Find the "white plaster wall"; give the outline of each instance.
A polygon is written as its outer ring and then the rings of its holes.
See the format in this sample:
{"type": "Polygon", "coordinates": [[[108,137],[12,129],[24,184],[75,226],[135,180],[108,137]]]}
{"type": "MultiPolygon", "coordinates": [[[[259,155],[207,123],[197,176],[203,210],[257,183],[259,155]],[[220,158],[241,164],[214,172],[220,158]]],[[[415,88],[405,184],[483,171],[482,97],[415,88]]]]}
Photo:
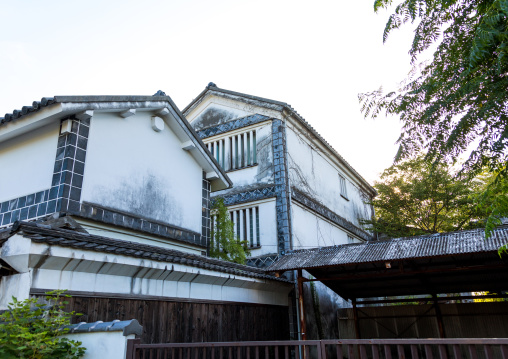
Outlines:
{"type": "Polygon", "coordinates": [[[99,332],[77,333],[68,333],[62,336],[68,338],[68,339],[82,342],[82,347],[86,348],[85,354],[81,359],[96,359],[100,358],[109,359],[125,359],[126,355],[126,345],[128,339],[135,339],[135,334],[124,336],[122,331],[114,331],[112,332],[99,332]]]}
{"type": "Polygon", "coordinates": [[[15,274],[8,276],[4,276],[0,277],[0,310],[4,310],[8,309],[8,304],[12,302],[12,297],[16,297],[17,299],[21,301],[29,298],[29,293],[31,285],[31,275],[30,271],[25,273],[15,274]]]}
{"type": "Polygon", "coordinates": [[[250,101],[253,103],[246,103],[240,98],[236,98],[235,96],[227,95],[227,98],[222,96],[210,95],[204,99],[191,111],[186,116],[187,120],[198,130],[225,122],[229,120],[254,114],[259,114],[274,118],[282,119],[281,113],[274,109],[267,108],[265,103],[264,106],[256,104],[256,101],[250,101]]]}
{"type": "Polygon", "coordinates": [[[55,160],[59,130],[59,122],[56,121],[46,126],[30,132],[0,143],[0,173],[2,178],[0,182],[0,202],[1,202],[51,188],[51,183],[55,160]]]}
{"type": "Polygon", "coordinates": [[[136,115],[124,119],[116,113],[97,113],[92,119],[88,145],[82,195],[82,200],[146,217],[201,233],[202,179],[202,169],[188,152],[181,149],[181,143],[167,124],[162,132],[154,132],[151,127],[151,113],[138,111],[136,115]]]}
{"type": "Polygon", "coordinates": [[[62,289],[73,291],[171,297],[176,298],[282,305],[287,305],[287,297],[292,285],[275,281],[241,276],[184,265],[168,263],[119,255],[74,249],[43,244],[33,243],[31,248],[30,261],[31,288],[49,290],[62,289]]]}
{"type": "Polygon", "coordinates": [[[360,218],[370,218],[372,214],[370,206],[365,204],[361,189],[355,184],[353,179],[349,173],[344,169],[339,168],[324,154],[309,145],[309,140],[300,135],[292,128],[288,126],[287,135],[288,157],[288,165],[290,181],[290,185],[295,187],[301,191],[308,194],[339,215],[358,226],[360,218]],[[342,197],[340,191],[339,173],[346,178],[347,195],[347,199],[342,197]]]}
{"type": "Polygon", "coordinates": [[[197,255],[201,255],[204,250],[203,248],[172,241],[169,241],[160,237],[142,233],[135,231],[101,223],[99,222],[88,220],[84,220],[80,218],[75,218],[78,223],[89,233],[95,235],[132,242],[151,245],[155,245],[159,247],[176,250],[197,255]]]}
{"type": "Polygon", "coordinates": [[[321,217],[306,209],[294,201],[292,203],[292,223],[293,249],[304,249],[344,244],[348,243],[347,233],[339,227],[321,217]]]}

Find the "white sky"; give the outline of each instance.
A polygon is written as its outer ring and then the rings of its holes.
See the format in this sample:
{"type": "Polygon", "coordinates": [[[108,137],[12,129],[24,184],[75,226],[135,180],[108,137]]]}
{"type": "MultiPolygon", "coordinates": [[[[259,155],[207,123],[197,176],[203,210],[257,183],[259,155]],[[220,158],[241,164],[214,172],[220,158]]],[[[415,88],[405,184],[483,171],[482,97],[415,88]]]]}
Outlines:
{"type": "Polygon", "coordinates": [[[219,87],[290,103],[362,176],[372,183],[383,169],[390,165],[397,148],[394,144],[399,135],[400,125],[396,119],[363,120],[356,94],[383,87],[391,88],[409,72],[409,49],[412,34],[409,28],[394,33],[386,45],[382,45],[382,33],[389,13],[373,14],[373,0],[339,1],[294,1],[271,0],[192,1],[188,0],[100,1],[28,1],[0,0],[0,114],[9,113],[45,96],[64,95],[152,95],[160,89],[166,92],[182,110],[210,82],[215,82],[219,87]]]}

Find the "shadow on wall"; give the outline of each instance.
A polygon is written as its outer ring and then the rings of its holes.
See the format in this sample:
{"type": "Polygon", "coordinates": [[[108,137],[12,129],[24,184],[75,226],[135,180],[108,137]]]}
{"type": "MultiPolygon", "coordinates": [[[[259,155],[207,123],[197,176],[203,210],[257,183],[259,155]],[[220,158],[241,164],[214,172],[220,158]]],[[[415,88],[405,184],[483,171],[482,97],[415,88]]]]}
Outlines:
{"type": "Polygon", "coordinates": [[[338,317],[339,309],[350,307],[350,304],[330,289],[320,282],[309,282],[304,284],[304,307],[306,316],[307,336],[307,340],[334,339],[340,338],[338,317]]]}
{"type": "Polygon", "coordinates": [[[171,187],[169,183],[150,173],[143,175],[133,173],[128,180],[123,180],[111,188],[104,186],[95,187],[92,196],[92,201],[96,204],[134,214],[166,223],[184,227],[181,208],[173,196],[170,195],[171,191],[171,187]]]}

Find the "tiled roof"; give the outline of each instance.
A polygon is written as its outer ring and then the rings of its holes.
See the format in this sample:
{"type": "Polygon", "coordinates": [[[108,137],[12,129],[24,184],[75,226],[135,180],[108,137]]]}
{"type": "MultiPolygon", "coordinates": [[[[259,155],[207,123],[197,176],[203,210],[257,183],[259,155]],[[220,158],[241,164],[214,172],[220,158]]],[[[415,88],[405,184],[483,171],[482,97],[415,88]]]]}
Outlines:
{"type": "Polygon", "coordinates": [[[260,269],[207,257],[149,245],[103,237],[60,228],[51,228],[50,226],[31,222],[16,222],[11,228],[0,233],[0,245],[11,236],[18,233],[35,242],[74,248],[128,256],[185,265],[235,275],[247,277],[267,279],[287,282],[287,280],[268,275],[264,271],[260,269]]]}
{"type": "Polygon", "coordinates": [[[0,117],[0,126],[8,122],[11,122],[31,113],[36,112],[47,106],[57,103],[74,102],[74,103],[93,102],[104,102],[115,101],[122,102],[127,101],[132,102],[141,101],[139,102],[150,101],[167,101],[172,102],[171,98],[159,90],[155,95],[151,96],[76,96],[64,96],[44,97],[39,101],[34,101],[31,106],[23,106],[21,110],[15,110],[11,113],[4,114],[4,117],[0,117]]]}
{"type": "Polygon", "coordinates": [[[224,89],[218,87],[211,82],[205,89],[182,110],[182,114],[186,115],[188,110],[190,110],[193,106],[201,98],[209,91],[214,91],[222,93],[245,98],[256,101],[265,102],[282,108],[283,109],[285,108],[294,114],[297,119],[321,142],[354,174],[359,178],[361,182],[369,188],[371,192],[375,194],[376,190],[340,155],[301,115],[290,105],[287,103],[250,95],[224,89]]]}
{"type": "Polygon", "coordinates": [[[125,321],[116,320],[108,322],[99,321],[90,323],[82,322],[75,324],[68,325],[63,328],[69,329],[69,333],[73,334],[76,333],[101,332],[105,332],[122,331],[123,336],[127,336],[133,334],[138,335],[138,336],[143,334],[143,328],[135,318],[130,320],[123,320],[125,321]]]}
{"type": "Polygon", "coordinates": [[[21,117],[30,113],[35,112],[42,108],[50,105],[56,103],[55,97],[44,97],[39,101],[34,101],[31,106],[24,106],[19,110],[15,110],[11,113],[4,114],[4,117],[0,117],[0,125],[3,125],[5,123],[17,120],[21,117]]]}
{"type": "Polygon", "coordinates": [[[217,161],[209,152],[206,147],[193,128],[188,122],[171,98],[160,90],[152,96],[138,95],[122,95],[118,96],[104,95],[82,96],[64,96],[44,97],[39,101],[34,101],[31,106],[23,106],[21,110],[15,110],[11,113],[4,114],[4,117],[0,117],[0,126],[13,122],[25,116],[38,111],[45,107],[58,103],[90,103],[125,102],[134,103],[138,106],[142,107],[143,102],[168,102],[182,120],[183,125],[199,143],[205,153],[213,163],[215,168],[222,176],[223,181],[232,187],[232,182],[217,161]]]}
{"type": "Polygon", "coordinates": [[[291,251],[265,270],[269,271],[283,271],[301,268],[318,268],[322,267],[354,265],[368,263],[420,258],[439,257],[472,253],[497,252],[498,248],[508,242],[508,228],[500,228],[495,230],[490,238],[485,239],[484,229],[479,229],[436,234],[423,236],[395,239],[384,241],[342,245],[304,250],[291,251]]]}

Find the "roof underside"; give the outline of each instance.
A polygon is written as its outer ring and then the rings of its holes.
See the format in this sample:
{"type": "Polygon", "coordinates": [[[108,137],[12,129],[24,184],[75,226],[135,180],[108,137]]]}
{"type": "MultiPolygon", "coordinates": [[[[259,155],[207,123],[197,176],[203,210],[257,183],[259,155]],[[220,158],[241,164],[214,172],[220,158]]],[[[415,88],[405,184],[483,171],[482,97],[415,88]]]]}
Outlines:
{"type": "Polygon", "coordinates": [[[497,249],[508,241],[508,229],[499,229],[494,232],[492,237],[486,240],[482,229],[410,238],[406,238],[374,243],[355,244],[296,251],[285,256],[268,268],[267,271],[281,272],[297,269],[303,269],[333,290],[342,297],[348,299],[387,296],[396,296],[484,291],[497,292],[508,290],[508,259],[499,257],[497,249]]]}

